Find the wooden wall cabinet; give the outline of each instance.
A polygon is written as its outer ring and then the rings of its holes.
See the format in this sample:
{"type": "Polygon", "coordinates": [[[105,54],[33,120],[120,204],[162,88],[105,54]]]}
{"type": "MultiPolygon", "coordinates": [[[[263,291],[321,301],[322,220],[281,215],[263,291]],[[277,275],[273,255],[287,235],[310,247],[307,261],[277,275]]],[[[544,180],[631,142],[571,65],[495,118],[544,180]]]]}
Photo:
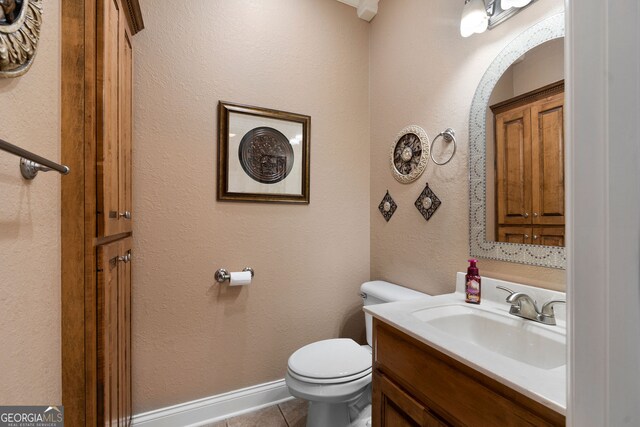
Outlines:
{"type": "Polygon", "coordinates": [[[457,361],[379,320],[374,318],[374,361],[372,406],[372,419],[374,427],[422,426],[432,427],[453,426],[565,426],[564,416],[457,361]]]}
{"type": "Polygon", "coordinates": [[[491,107],[495,115],[496,188],[497,240],[504,242],[555,245],[563,245],[565,219],[564,162],[564,81],[554,84],[491,107]],[[513,226],[523,226],[517,231],[513,226]],[[544,239],[540,236],[556,236],[544,239]]]}
{"type": "Polygon", "coordinates": [[[97,393],[98,425],[107,426],[130,427],[132,412],[131,387],[131,249],[132,238],[127,238],[98,247],[97,325],[97,378],[98,388],[97,393]]]}
{"type": "Polygon", "coordinates": [[[72,427],[114,426],[127,427],[131,424],[132,405],[131,388],[131,265],[129,259],[132,243],[132,119],[133,59],[132,36],[144,28],[139,0],[66,0],[61,3],[62,31],[61,63],[62,67],[62,159],[74,171],[62,183],[62,258],[62,402],[65,407],[65,425],[72,427]]]}
{"type": "Polygon", "coordinates": [[[132,121],[132,78],[133,54],[131,42],[131,32],[123,5],[120,0],[99,0],[98,5],[98,22],[103,24],[98,26],[97,62],[98,102],[97,140],[98,144],[97,173],[98,187],[97,210],[99,215],[98,226],[98,237],[107,237],[132,231],[132,185],[131,181],[132,121]]]}

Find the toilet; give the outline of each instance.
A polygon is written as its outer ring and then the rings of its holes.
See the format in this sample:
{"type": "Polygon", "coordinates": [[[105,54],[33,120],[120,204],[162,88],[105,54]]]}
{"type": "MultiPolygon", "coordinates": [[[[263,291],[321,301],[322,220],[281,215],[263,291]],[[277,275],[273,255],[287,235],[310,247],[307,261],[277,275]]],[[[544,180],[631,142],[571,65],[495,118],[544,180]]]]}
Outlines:
{"type": "MultiPolygon", "coordinates": [[[[372,315],[365,314],[367,345],[360,345],[351,339],[338,338],[315,342],[302,347],[291,355],[288,361],[288,367],[285,379],[291,395],[309,401],[306,427],[343,427],[359,425],[366,425],[367,413],[362,411],[370,410],[371,396],[372,361],[372,315]]],[[[371,281],[361,285],[361,294],[364,306],[427,297],[425,294],[384,281],[371,281]]]]}

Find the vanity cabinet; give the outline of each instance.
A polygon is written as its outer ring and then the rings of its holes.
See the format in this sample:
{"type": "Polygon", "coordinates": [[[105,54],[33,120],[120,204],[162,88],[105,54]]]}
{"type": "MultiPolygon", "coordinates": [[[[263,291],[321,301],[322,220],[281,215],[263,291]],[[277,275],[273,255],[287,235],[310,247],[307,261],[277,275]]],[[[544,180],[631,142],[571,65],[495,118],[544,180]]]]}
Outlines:
{"type": "Polygon", "coordinates": [[[372,421],[374,427],[421,426],[565,426],[565,417],[558,413],[415,339],[374,317],[374,356],[372,421]]]}
{"type": "Polygon", "coordinates": [[[491,107],[495,117],[496,188],[497,240],[504,242],[538,244],[560,246],[564,244],[565,206],[564,197],[564,83],[560,82],[541,89],[501,103],[491,107]]]}
{"type": "Polygon", "coordinates": [[[131,381],[131,248],[132,239],[128,238],[98,247],[97,315],[97,400],[97,425],[107,426],[129,427],[132,414],[131,381]]]}
{"type": "Polygon", "coordinates": [[[97,193],[98,237],[106,237],[132,231],[132,187],[131,182],[132,162],[132,76],[133,54],[131,39],[131,33],[123,3],[119,0],[99,0],[98,5],[98,22],[103,24],[98,26],[97,37],[97,108],[98,112],[97,119],[97,193]]]}

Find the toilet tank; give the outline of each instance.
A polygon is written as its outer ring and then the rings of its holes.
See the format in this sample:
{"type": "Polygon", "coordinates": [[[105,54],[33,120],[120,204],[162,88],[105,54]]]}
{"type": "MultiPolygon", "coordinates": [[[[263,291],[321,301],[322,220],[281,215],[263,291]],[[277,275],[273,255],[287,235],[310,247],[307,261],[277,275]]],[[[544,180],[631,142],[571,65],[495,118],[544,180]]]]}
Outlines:
{"type": "MultiPolygon", "coordinates": [[[[384,281],[370,281],[362,284],[361,289],[361,294],[364,306],[407,300],[423,298],[429,295],[407,288],[384,281]]],[[[365,313],[367,343],[372,347],[372,315],[365,313]]]]}

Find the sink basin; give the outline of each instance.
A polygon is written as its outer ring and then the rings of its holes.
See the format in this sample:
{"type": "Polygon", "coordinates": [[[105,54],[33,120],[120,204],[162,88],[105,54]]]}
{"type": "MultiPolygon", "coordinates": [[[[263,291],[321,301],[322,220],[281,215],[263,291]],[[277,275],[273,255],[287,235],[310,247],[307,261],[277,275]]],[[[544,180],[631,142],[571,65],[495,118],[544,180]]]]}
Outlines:
{"type": "Polygon", "coordinates": [[[564,333],[510,315],[486,310],[476,306],[453,304],[422,309],[413,312],[412,315],[431,326],[455,338],[475,345],[528,365],[543,369],[550,370],[566,365],[566,337],[564,333]]]}

